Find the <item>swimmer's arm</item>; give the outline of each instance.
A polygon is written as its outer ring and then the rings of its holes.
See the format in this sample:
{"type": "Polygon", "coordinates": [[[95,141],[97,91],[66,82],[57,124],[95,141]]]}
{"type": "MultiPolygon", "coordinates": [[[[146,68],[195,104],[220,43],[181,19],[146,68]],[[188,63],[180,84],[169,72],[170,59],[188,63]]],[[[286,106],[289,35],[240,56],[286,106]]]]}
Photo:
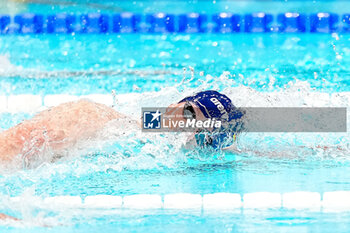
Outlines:
{"type": "Polygon", "coordinates": [[[80,101],[66,103],[53,107],[38,114],[31,119],[23,122],[1,133],[0,134],[0,161],[10,161],[17,155],[29,152],[33,155],[37,153],[35,149],[42,147],[45,142],[52,150],[57,151],[70,147],[79,140],[91,137],[105,126],[107,122],[124,116],[113,109],[105,105],[96,103],[86,100],[78,100],[80,101]]]}
{"type": "Polygon", "coordinates": [[[22,124],[20,124],[10,129],[0,133],[0,161],[4,161],[8,162],[8,161],[12,160],[13,156],[18,155],[16,154],[22,153],[21,152],[23,148],[23,140],[25,137],[26,132],[23,132],[22,124]]]}

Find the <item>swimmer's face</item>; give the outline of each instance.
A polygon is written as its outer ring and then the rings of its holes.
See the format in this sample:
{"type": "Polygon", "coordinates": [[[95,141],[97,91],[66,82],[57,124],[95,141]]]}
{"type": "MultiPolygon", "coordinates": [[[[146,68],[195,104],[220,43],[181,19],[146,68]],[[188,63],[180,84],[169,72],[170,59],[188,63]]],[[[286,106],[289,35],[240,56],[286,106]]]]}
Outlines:
{"type": "Polygon", "coordinates": [[[184,115],[184,109],[186,104],[192,106],[196,120],[200,120],[204,121],[207,119],[203,114],[197,105],[191,102],[183,102],[179,103],[176,103],[172,104],[169,106],[164,114],[164,117],[173,121],[186,121],[187,119],[184,115]]]}

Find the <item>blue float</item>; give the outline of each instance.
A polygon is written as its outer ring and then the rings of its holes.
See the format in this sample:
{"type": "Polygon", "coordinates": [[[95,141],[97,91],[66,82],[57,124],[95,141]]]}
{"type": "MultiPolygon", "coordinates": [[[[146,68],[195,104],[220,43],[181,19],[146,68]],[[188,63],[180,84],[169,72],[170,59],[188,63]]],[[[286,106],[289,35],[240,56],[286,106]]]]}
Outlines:
{"type": "Polygon", "coordinates": [[[29,13],[25,13],[27,14],[16,15],[14,19],[14,21],[18,26],[18,31],[19,33],[28,34],[32,34],[43,33],[43,21],[44,23],[43,16],[41,15],[33,14],[29,13]]]}
{"type": "Polygon", "coordinates": [[[350,32],[350,14],[345,14],[344,16],[343,14],[342,20],[343,24],[342,31],[345,32],[350,32]]]}
{"type": "Polygon", "coordinates": [[[315,33],[330,33],[336,31],[337,24],[338,20],[338,15],[333,14],[329,13],[319,13],[315,14],[312,14],[310,17],[310,32],[315,33]]]}
{"type": "Polygon", "coordinates": [[[5,34],[8,33],[9,29],[9,26],[11,22],[11,17],[8,15],[0,15],[0,32],[1,34],[5,34]]]}
{"type": "Polygon", "coordinates": [[[133,13],[125,12],[126,13],[116,14],[113,17],[113,32],[118,33],[132,33],[137,31],[136,25],[138,21],[139,17],[138,15],[134,15],[133,13]]]}
{"type": "Polygon", "coordinates": [[[107,33],[109,29],[109,16],[104,14],[94,13],[89,13],[91,14],[82,15],[80,18],[81,24],[81,28],[80,32],[85,33],[107,33]]]}
{"type": "Polygon", "coordinates": [[[26,13],[13,16],[7,15],[0,15],[0,34],[29,34],[49,33],[60,34],[58,33],[70,34],[75,32],[80,33],[107,33],[111,32],[118,33],[171,33],[175,32],[184,33],[234,33],[241,32],[256,33],[271,32],[294,33],[303,33],[307,32],[316,33],[350,32],[350,13],[342,16],[331,13],[320,13],[308,15],[297,13],[285,13],[274,16],[270,14],[262,13],[253,13],[242,16],[237,14],[224,12],[213,15],[194,13],[175,15],[165,13],[147,14],[144,15],[125,12],[111,15],[96,13],[92,13],[80,15],[61,13],[53,15],[44,16],[39,14],[26,13]]]}
{"type": "Polygon", "coordinates": [[[279,32],[294,33],[301,33],[306,31],[306,18],[304,15],[297,13],[287,13],[283,14],[279,14],[277,18],[280,25],[279,28],[279,32]]]}
{"type": "Polygon", "coordinates": [[[74,25],[76,21],[76,17],[74,15],[62,14],[58,14],[56,15],[49,15],[47,18],[47,33],[71,33],[75,31],[74,25]]]}
{"type": "Polygon", "coordinates": [[[216,25],[214,28],[214,32],[221,33],[228,33],[239,32],[240,30],[240,16],[235,14],[229,13],[219,13],[221,14],[213,15],[213,21],[216,25]]]}
{"type": "Polygon", "coordinates": [[[200,33],[205,31],[205,29],[203,27],[203,23],[205,23],[207,19],[206,16],[198,13],[188,13],[190,14],[185,14],[179,15],[179,26],[178,30],[179,32],[188,33],[200,33]]]}
{"type": "Polygon", "coordinates": [[[170,33],[175,31],[174,22],[174,15],[164,14],[166,13],[155,13],[157,14],[147,15],[146,18],[146,23],[149,23],[150,25],[150,30],[148,31],[155,33],[170,33]]]}
{"type": "Polygon", "coordinates": [[[245,18],[245,32],[259,33],[260,32],[269,32],[271,31],[270,24],[273,20],[273,16],[269,14],[264,14],[266,13],[258,12],[260,13],[255,13],[246,15],[245,18]]]}

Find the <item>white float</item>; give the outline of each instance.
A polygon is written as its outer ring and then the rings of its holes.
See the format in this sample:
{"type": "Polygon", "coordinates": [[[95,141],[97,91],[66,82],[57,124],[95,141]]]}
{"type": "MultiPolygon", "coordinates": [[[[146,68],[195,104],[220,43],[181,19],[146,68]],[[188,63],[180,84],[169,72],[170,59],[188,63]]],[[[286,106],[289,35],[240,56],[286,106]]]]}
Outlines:
{"type": "Polygon", "coordinates": [[[113,104],[113,96],[110,94],[92,94],[88,95],[83,95],[78,98],[84,99],[88,99],[97,103],[99,103],[104,104],[108,106],[112,106],[113,104]]]}
{"type": "Polygon", "coordinates": [[[79,97],[74,95],[58,94],[54,94],[56,95],[46,95],[44,98],[44,102],[43,100],[44,106],[49,107],[57,106],[58,105],[67,102],[75,101],[75,100],[79,99],[79,97]]]}
{"type": "Polygon", "coordinates": [[[297,209],[307,209],[320,210],[321,206],[321,197],[320,193],[316,192],[293,192],[289,193],[284,193],[282,196],[282,204],[284,208],[297,209]]]}
{"type": "Polygon", "coordinates": [[[198,194],[182,193],[179,193],[175,194],[169,194],[164,196],[164,208],[167,209],[200,209],[202,206],[202,196],[198,194]]]}
{"type": "Polygon", "coordinates": [[[56,196],[52,197],[48,197],[44,199],[44,204],[51,206],[49,207],[53,207],[57,206],[61,208],[62,207],[71,207],[69,208],[76,207],[82,207],[82,200],[80,196],[56,196]]]}
{"type": "MultiPolygon", "coordinates": [[[[350,191],[343,191],[325,192],[322,197],[321,193],[316,192],[298,191],[300,192],[279,193],[265,192],[247,193],[242,195],[235,193],[217,193],[201,195],[200,194],[182,193],[168,194],[163,196],[155,194],[142,194],[123,196],[125,197],[110,195],[97,195],[85,197],[83,202],[81,196],[58,196],[48,197],[43,199],[38,196],[31,197],[32,204],[42,208],[48,208],[59,209],[63,208],[106,209],[142,209],[146,210],[155,209],[172,209],[194,211],[199,211],[204,210],[208,213],[215,211],[239,210],[244,209],[248,210],[277,208],[290,209],[300,209],[308,211],[343,212],[350,212],[350,191]]],[[[21,206],[21,202],[27,202],[28,198],[24,198],[21,196],[8,198],[12,203],[21,206]]],[[[246,214],[250,214],[247,210],[246,214]]]]}
{"type": "Polygon", "coordinates": [[[34,95],[27,94],[23,95],[12,95],[8,96],[7,101],[7,111],[11,113],[16,113],[21,112],[30,113],[35,112],[42,108],[42,97],[39,95],[34,95]]]}
{"type": "Polygon", "coordinates": [[[124,208],[143,209],[147,209],[162,208],[163,206],[162,198],[160,195],[144,194],[137,194],[139,195],[135,195],[125,196],[123,199],[123,206],[124,208]]]}
{"type": "Polygon", "coordinates": [[[121,208],[122,206],[122,197],[118,196],[110,195],[96,195],[92,196],[89,196],[85,197],[84,202],[84,207],[89,208],[103,208],[107,209],[114,208],[121,208]]]}
{"type": "Polygon", "coordinates": [[[257,192],[255,193],[248,193],[243,195],[243,207],[246,208],[252,209],[263,208],[281,208],[282,198],[280,193],[264,192],[257,192]]]}
{"type": "Polygon", "coordinates": [[[350,211],[350,191],[335,191],[333,192],[326,192],[323,194],[322,205],[323,209],[325,212],[342,211],[350,211]]]}
{"type": "Polygon", "coordinates": [[[209,194],[203,195],[203,209],[228,209],[226,210],[241,208],[242,206],[241,195],[236,193],[215,193],[213,194],[209,194]]]}

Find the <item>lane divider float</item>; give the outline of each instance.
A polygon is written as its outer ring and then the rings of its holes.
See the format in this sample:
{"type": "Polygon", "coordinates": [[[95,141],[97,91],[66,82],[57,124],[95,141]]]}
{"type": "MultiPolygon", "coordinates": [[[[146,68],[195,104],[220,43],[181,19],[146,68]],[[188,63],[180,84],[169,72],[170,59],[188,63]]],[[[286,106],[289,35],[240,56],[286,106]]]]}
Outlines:
{"type": "Polygon", "coordinates": [[[250,33],[266,33],[270,32],[287,33],[329,33],[338,32],[345,33],[350,32],[350,14],[346,14],[340,15],[328,12],[322,12],[310,14],[306,14],[295,12],[288,12],[275,15],[263,12],[259,12],[242,15],[228,12],[223,12],[211,15],[207,14],[194,13],[180,14],[178,15],[166,13],[142,14],[124,12],[117,14],[90,13],[79,15],[68,13],[61,13],[50,15],[27,13],[15,15],[10,15],[4,14],[0,15],[0,34],[78,34],[99,34],[122,33],[237,33],[241,32],[250,33]]]}
{"type": "MultiPolygon", "coordinates": [[[[237,193],[216,193],[203,195],[187,193],[177,193],[164,195],[150,194],[141,194],[121,196],[107,195],[103,195],[87,196],[83,198],[79,196],[58,196],[42,198],[36,196],[34,200],[41,199],[36,203],[41,208],[77,208],[100,209],[142,209],[146,210],[153,209],[190,210],[243,210],[266,209],[287,209],[330,212],[339,212],[350,211],[350,191],[337,191],[320,193],[316,192],[299,191],[297,192],[278,193],[270,192],[263,192],[247,193],[242,195],[237,193]]],[[[23,197],[19,196],[10,198],[10,202],[16,203],[27,202],[28,197],[23,197]]]]}

